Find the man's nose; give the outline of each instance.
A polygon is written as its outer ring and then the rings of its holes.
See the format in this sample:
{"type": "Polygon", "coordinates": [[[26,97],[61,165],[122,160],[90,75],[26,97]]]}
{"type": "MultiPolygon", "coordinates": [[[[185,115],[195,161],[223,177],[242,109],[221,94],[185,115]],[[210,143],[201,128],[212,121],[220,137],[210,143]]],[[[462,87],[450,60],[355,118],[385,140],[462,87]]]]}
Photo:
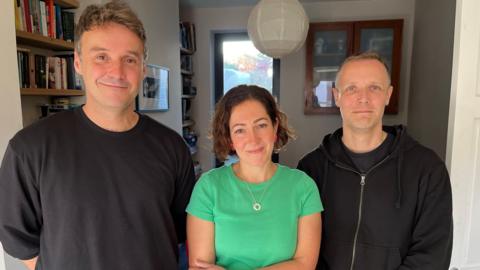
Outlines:
{"type": "Polygon", "coordinates": [[[111,76],[115,78],[123,78],[125,69],[123,63],[124,62],[117,60],[119,61],[112,61],[110,65],[109,74],[111,76]]]}
{"type": "Polygon", "coordinates": [[[359,87],[357,91],[357,100],[360,102],[367,102],[368,104],[370,97],[370,92],[368,88],[366,87],[359,87]]]}

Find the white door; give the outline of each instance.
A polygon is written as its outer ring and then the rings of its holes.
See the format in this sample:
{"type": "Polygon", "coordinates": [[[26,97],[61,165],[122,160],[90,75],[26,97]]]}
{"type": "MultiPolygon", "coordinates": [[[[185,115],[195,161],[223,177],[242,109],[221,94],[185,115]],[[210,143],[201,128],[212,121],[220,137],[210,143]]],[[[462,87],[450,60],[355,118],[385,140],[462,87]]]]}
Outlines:
{"type": "Polygon", "coordinates": [[[453,251],[451,269],[468,270],[480,270],[480,15],[480,0],[457,0],[455,33],[452,76],[452,89],[451,93],[446,161],[450,172],[453,190],[454,234],[453,251]]]}
{"type": "Polygon", "coordinates": [[[1,244],[0,242],[0,270],[5,270],[4,254],[2,245],[1,244]]]}

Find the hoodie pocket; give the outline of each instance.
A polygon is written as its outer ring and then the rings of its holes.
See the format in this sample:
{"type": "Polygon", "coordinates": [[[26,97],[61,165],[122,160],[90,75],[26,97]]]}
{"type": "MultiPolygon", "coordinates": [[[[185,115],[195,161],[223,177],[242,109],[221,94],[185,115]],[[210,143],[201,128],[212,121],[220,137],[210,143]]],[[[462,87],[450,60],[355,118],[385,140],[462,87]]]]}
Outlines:
{"type": "Polygon", "coordinates": [[[398,248],[387,247],[362,244],[357,244],[354,266],[355,270],[379,269],[391,270],[398,269],[401,263],[401,258],[400,253],[398,248]]]}

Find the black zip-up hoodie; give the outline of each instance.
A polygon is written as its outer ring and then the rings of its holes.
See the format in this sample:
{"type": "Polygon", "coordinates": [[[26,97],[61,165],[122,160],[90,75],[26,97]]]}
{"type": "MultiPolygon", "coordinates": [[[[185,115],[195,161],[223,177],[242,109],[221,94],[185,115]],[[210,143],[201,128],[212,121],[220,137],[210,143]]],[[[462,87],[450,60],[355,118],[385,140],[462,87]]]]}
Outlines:
{"type": "Polygon", "coordinates": [[[312,177],[317,183],[325,210],[322,215],[322,245],[317,269],[340,270],[361,270],[406,269],[437,270],[448,269],[450,261],[452,244],[452,200],[450,180],[444,163],[433,151],[421,145],[407,134],[404,126],[384,126],[383,129],[395,137],[386,157],[376,164],[366,174],[359,173],[341,145],[342,128],[325,137],[322,144],[299,161],[298,168],[312,177]]]}

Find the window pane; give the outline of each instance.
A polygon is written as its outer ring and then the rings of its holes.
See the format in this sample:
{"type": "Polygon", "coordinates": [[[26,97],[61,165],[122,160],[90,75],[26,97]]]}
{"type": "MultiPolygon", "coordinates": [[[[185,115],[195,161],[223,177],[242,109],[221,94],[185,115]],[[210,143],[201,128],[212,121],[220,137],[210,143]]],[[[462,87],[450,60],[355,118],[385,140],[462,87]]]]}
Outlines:
{"type": "Polygon", "coordinates": [[[230,89],[240,84],[254,84],[263,87],[271,92],[272,90],[273,66],[273,59],[263,54],[256,49],[251,41],[225,41],[223,44],[223,74],[224,82],[223,93],[226,93],[230,89]]]}

